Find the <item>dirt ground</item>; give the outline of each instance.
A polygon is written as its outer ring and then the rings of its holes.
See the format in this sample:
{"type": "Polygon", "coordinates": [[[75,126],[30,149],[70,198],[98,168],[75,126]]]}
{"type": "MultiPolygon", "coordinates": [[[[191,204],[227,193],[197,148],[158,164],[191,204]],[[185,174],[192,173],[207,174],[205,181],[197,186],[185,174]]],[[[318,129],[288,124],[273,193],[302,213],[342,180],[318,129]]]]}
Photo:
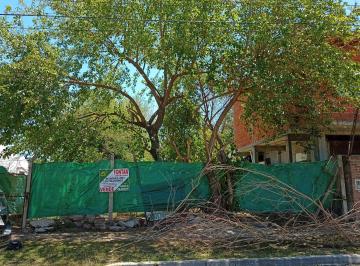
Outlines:
{"type": "Polygon", "coordinates": [[[136,229],[120,232],[109,232],[76,230],[72,230],[54,231],[56,232],[38,234],[32,233],[22,233],[18,228],[12,236],[12,239],[17,239],[23,241],[51,240],[52,242],[61,241],[59,242],[68,241],[93,241],[95,240],[100,243],[104,242],[119,241],[125,241],[132,237],[137,236],[135,235],[140,234],[146,229],[136,229]]]}

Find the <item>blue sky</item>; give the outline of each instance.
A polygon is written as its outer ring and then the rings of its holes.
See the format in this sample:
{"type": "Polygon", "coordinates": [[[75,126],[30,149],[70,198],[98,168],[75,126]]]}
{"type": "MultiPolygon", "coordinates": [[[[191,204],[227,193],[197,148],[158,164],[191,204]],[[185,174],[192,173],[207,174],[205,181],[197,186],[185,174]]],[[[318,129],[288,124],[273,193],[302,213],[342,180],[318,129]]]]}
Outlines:
{"type": "MultiPolygon", "coordinates": [[[[13,10],[19,7],[19,2],[22,2],[28,5],[31,4],[31,0],[0,0],[0,13],[2,13],[6,10],[4,9],[8,6],[11,6],[13,10]]],[[[136,83],[135,91],[140,91],[144,86],[142,81],[138,80],[137,85],[136,83]]],[[[348,1],[343,1],[350,5],[354,5],[356,4],[360,6],[360,0],[346,0],[348,1]]],[[[24,23],[25,21],[25,26],[27,26],[31,25],[31,18],[25,18],[24,23]]],[[[152,71],[151,75],[155,75],[156,74],[156,70],[155,72],[152,71]]],[[[133,70],[130,68],[131,71],[135,71],[133,70]]],[[[130,94],[132,94],[131,91],[130,94]]]]}
{"type": "MultiPolygon", "coordinates": [[[[0,11],[3,12],[6,6],[9,5],[13,7],[19,6],[18,5],[19,0],[0,0],[0,11]]],[[[360,0],[347,0],[343,2],[345,2],[351,5],[352,5],[356,4],[360,6],[360,0]]],[[[31,0],[21,0],[27,4],[31,3],[31,0]]]]}
{"type": "MultiPolygon", "coordinates": [[[[4,11],[7,6],[11,6],[13,10],[14,9],[19,6],[19,2],[22,2],[28,5],[30,5],[32,0],[0,0],[0,13],[4,12],[4,11]]],[[[345,0],[342,2],[344,2],[350,5],[355,5],[355,4],[360,6],[360,0],[345,0]]],[[[25,19],[25,25],[27,24],[31,24],[31,18],[25,18],[26,20],[25,19]],[[26,23],[27,22],[28,20],[28,23],[26,23]]]]}

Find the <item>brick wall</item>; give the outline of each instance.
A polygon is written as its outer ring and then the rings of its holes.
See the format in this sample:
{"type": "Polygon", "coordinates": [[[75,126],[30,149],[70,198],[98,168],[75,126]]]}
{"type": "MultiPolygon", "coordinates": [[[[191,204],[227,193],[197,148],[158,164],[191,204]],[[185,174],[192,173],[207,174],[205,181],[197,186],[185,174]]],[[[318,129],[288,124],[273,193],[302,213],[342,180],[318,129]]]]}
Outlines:
{"type": "Polygon", "coordinates": [[[351,177],[352,187],[353,189],[352,194],[354,205],[357,205],[357,207],[360,207],[360,191],[356,190],[356,182],[355,182],[357,179],[360,180],[360,155],[352,155],[351,157],[350,155],[349,161],[351,177]]]}
{"type": "MultiPolygon", "coordinates": [[[[244,111],[241,101],[238,101],[234,104],[233,111],[234,141],[237,148],[240,149],[243,147],[253,144],[264,139],[264,138],[276,135],[276,132],[269,132],[268,130],[265,132],[258,129],[262,127],[253,129],[253,132],[250,132],[247,126],[243,120],[242,115],[244,111]]],[[[347,107],[343,112],[336,112],[332,114],[332,120],[339,122],[353,122],[354,116],[355,108],[351,107],[347,107]]]]}
{"type": "Polygon", "coordinates": [[[240,149],[251,144],[253,144],[268,137],[270,137],[275,134],[273,133],[268,131],[260,130],[256,127],[251,133],[250,131],[245,123],[245,122],[242,117],[244,110],[241,101],[237,101],[234,105],[233,109],[234,113],[233,115],[234,135],[234,141],[237,148],[240,149]]]}
{"type": "Polygon", "coordinates": [[[249,145],[253,143],[253,139],[246,126],[241,116],[242,116],[243,112],[243,108],[240,101],[237,101],[234,106],[234,120],[233,122],[234,126],[234,130],[235,144],[237,148],[241,148],[245,146],[249,145]]]}
{"type": "Polygon", "coordinates": [[[334,112],[332,115],[332,119],[334,119],[336,121],[341,122],[343,121],[352,122],[354,118],[355,108],[353,107],[346,107],[344,111],[342,112],[334,112]]]}

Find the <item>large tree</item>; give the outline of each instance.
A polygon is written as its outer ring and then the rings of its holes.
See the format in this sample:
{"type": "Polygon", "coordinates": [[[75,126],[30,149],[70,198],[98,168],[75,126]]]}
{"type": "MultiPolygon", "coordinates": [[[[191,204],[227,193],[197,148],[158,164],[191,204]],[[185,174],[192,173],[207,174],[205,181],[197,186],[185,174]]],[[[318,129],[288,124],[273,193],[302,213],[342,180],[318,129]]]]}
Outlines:
{"type": "Polygon", "coordinates": [[[204,65],[209,56],[209,48],[220,32],[219,27],[210,21],[214,20],[221,21],[222,2],[215,3],[211,1],[189,1],[186,5],[181,1],[39,1],[39,13],[43,14],[46,8],[57,14],[52,17],[46,16],[41,17],[41,27],[45,27],[53,40],[54,44],[61,52],[61,59],[66,67],[61,75],[63,82],[79,90],[107,90],[112,92],[114,98],[127,100],[127,112],[131,113],[131,118],[119,112],[119,116],[126,123],[142,128],[147,132],[150,142],[150,147],[146,147],[155,161],[159,159],[160,145],[159,134],[168,106],[184,96],[186,87],[181,86],[182,79],[188,76],[206,72],[204,65]],[[148,117],[143,111],[135,97],[148,98],[153,107],[153,111],[148,117]]]}
{"type": "MultiPolygon", "coordinates": [[[[209,0],[195,1],[129,1],[103,0],[95,1],[54,1],[38,0],[32,9],[23,11],[32,14],[35,19],[34,29],[23,32],[18,22],[2,26],[2,57],[1,100],[7,115],[1,119],[1,140],[9,144],[28,138],[41,138],[31,130],[55,124],[68,114],[73,114],[87,126],[90,121],[101,123],[114,119],[139,130],[140,137],[147,133],[148,143],[144,141],[144,146],[155,160],[159,159],[161,139],[170,147],[163,153],[168,157],[189,160],[193,135],[203,132],[201,142],[204,146],[203,157],[195,150],[192,158],[204,158],[209,162],[216,160],[227,162],[222,130],[236,101],[244,101],[245,117],[249,123],[277,131],[297,130],[315,132],[325,125],[326,115],[337,108],[339,99],[346,97],[358,100],[359,86],[358,65],[349,59],[352,55],[332,45],[333,38],[347,39],[357,33],[358,17],[346,15],[343,4],[337,1],[304,0],[280,1],[267,0],[213,1],[209,0]],[[84,108],[89,101],[89,95],[94,95],[104,108],[84,108]],[[143,108],[145,101],[151,108],[143,108]],[[211,115],[211,109],[216,111],[216,115],[211,115]],[[160,139],[159,132],[165,133],[160,139]]],[[[212,177],[211,183],[216,185],[216,178],[212,177]]]]}
{"type": "Polygon", "coordinates": [[[348,38],[358,33],[359,17],[346,14],[343,4],[338,1],[323,1],[309,0],[287,1],[272,1],[236,1],[231,13],[234,20],[231,34],[226,36],[226,46],[220,45],[214,49],[218,52],[212,53],[215,71],[213,76],[207,82],[207,89],[216,94],[234,91],[228,96],[228,101],[213,123],[214,132],[209,141],[210,151],[216,142],[221,125],[236,100],[243,101],[245,112],[244,116],[249,126],[259,126],[269,131],[280,133],[291,131],[307,132],[314,134],[328,125],[331,112],[341,109],[341,101],[358,103],[360,90],[359,65],[350,60],[353,54],[341,51],[332,45],[331,41],[334,36],[341,38],[348,38]]]}
{"type": "MultiPolygon", "coordinates": [[[[192,83],[199,96],[195,103],[202,108],[196,109],[201,117],[202,125],[206,127],[205,142],[207,161],[229,162],[225,149],[227,144],[222,131],[233,106],[236,101],[241,101],[245,110],[244,117],[249,127],[257,127],[270,133],[298,132],[316,134],[330,124],[331,112],[337,111],[349,103],[358,104],[360,90],[359,65],[350,60],[353,56],[352,52],[342,51],[333,45],[334,35],[341,39],[353,38],[358,32],[358,17],[346,14],[343,4],[337,1],[300,0],[296,1],[234,1],[232,7],[227,9],[229,21],[223,38],[212,46],[210,69],[205,78],[200,77],[192,83]]],[[[216,177],[209,176],[214,194],[220,196],[222,189],[216,177]]],[[[224,189],[231,194],[232,186],[231,175],[227,175],[224,189]]],[[[231,204],[232,200],[225,200],[231,204]]]]}

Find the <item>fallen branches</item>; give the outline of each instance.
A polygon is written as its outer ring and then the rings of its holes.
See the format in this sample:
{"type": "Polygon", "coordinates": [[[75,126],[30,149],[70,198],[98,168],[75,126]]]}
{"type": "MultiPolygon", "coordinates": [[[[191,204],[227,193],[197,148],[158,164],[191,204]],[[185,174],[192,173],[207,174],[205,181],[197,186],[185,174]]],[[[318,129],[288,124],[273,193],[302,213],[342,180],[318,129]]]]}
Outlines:
{"type": "MultiPolygon", "coordinates": [[[[165,242],[170,243],[175,242],[181,245],[192,246],[201,249],[222,249],[259,248],[271,246],[292,247],[335,247],[360,246],[360,224],[357,220],[351,219],[345,219],[345,217],[318,219],[316,223],[311,219],[299,221],[297,215],[292,215],[292,223],[274,223],[265,217],[253,215],[246,213],[230,213],[208,203],[195,210],[189,210],[176,213],[161,221],[142,233],[141,237],[137,236],[125,245],[131,245],[142,241],[165,242]]],[[[348,214],[348,218],[359,215],[359,212],[353,212],[348,214]]]]}
{"type": "Polygon", "coordinates": [[[286,248],[291,247],[311,247],[315,248],[328,247],[360,246],[360,208],[356,208],[341,216],[337,216],[325,209],[321,200],[312,198],[273,176],[252,170],[225,165],[215,166],[208,165],[203,173],[207,171],[248,171],[266,177],[265,181],[256,183],[259,188],[268,190],[285,195],[292,203],[297,205],[301,211],[300,213],[254,214],[242,212],[231,212],[221,208],[216,204],[209,202],[196,204],[188,197],[173,214],[146,230],[140,237],[136,235],[128,245],[143,241],[164,242],[171,244],[175,242],[181,245],[193,246],[199,249],[239,249],[247,247],[255,248],[272,247],[286,248]],[[320,211],[315,214],[308,210],[309,203],[314,205],[320,211]]]}

